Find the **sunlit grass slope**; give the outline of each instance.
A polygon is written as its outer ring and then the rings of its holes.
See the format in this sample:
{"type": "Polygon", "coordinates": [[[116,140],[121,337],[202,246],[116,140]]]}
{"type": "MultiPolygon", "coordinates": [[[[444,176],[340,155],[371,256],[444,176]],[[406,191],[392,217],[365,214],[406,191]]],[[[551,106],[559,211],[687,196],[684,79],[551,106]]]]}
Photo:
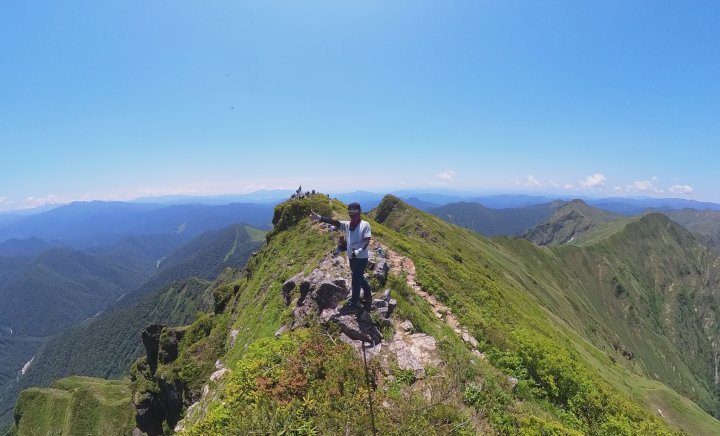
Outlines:
{"type": "Polygon", "coordinates": [[[22,392],[15,407],[16,435],[25,436],[60,435],[64,436],[87,435],[109,436],[114,435],[129,435],[134,427],[134,410],[130,402],[130,390],[128,381],[109,381],[83,377],[71,377],[55,381],[50,388],[32,388],[22,392]]]}

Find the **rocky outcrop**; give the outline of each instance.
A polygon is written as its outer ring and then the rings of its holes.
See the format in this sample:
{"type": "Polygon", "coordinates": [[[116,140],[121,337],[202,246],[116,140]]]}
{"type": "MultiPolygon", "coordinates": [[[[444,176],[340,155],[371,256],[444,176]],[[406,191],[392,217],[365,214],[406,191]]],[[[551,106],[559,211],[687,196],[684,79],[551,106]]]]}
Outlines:
{"type": "Polygon", "coordinates": [[[143,344],[146,350],[147,363],[149,366],[150,373],[154,375],[157,368],[161,331],[167,326],[160,324],[153,324],[149,326],[142,332],[141,337],[143,344]]]}
{"type": "Polygon", "coordinates": [[[184,330],[169,328],[162,329],[160,336],[160,346],[158,352],[158,360],[160,364],[167,364],[176,360],[179,352],[179,344],[184,334],[184,330]]]}
{"type": "MultiPolygon", "coordinates": [[[[389,264],[383,256],[376,262],[374,262],[369,265],[373,275],[383,287],[386,283],[388,274],[390,270],[389,264]]],[[[382,250],[380,253],[384,253],[382,250]]]]}
{"type": "Polygon", "coordinates": [[[370,314],[367,311],[363,310],[357,313],[342,315],[336,311],[327,317],[327,322],[336,324],[344,334],[351,339],[375,345],[381,343],[382,337],[370,314]]]}
{"type": "Polygon", "coordinates": [[[161,324],[154,324],[147,327],[142,334],[142,340],[146,350],[146,357],[138,361],[131,373],[131,381],[135,383],[144,382],[155,387],[142,391],[136,392],[133,401],[136,412],[136,420],[137,430],[150,436],[163,435],[163,422],[167,422],[172,428],[179,420],[186,402],[190,402],[188,387],[180,379],[168,380],[161,375],[157,374],[158,364],[168,364],[177,359],[179,351],[179,343],[183,335],[183,329],[171,328],[161,324]]]}
{"type": "Polygon", "coordinates": [[[440,361],[437,352],[437,343],[434,337],[421,333],[408,334],[398,331],[388,346],[389,350],[396,356],[398,368],[410,370],[414,371],[416,377],[421,378],[425,375],[425,369],[429,367],[435,367],[439,365],[440,361]]]}

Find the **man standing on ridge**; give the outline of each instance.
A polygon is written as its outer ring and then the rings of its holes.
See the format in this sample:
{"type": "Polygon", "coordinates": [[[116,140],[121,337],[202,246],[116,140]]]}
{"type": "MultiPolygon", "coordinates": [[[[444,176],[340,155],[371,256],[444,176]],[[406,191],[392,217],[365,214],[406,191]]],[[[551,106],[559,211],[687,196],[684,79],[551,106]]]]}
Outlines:
{"type": "Polygon", "coordinates": [[[357,203],[352,203],[348,205],[348,213],[350,217],[350,221],[340,221],[327,217],[322,216],[311,210],[310,217],[311,221],[328,223],[343,231],[347,242],[347,253],[349,260],[352,273],[352,292],[350,301],[340,310],[344,312],[350,312],[356,310],[358,306],[360,294],[360,287],[364,292],[364,298],[365,308],[369,310],[372,302],[371,287],[363,275],[368,263],[368,248],[371,238],[371,229],[370,224],[366,221],[361,219],[361,206],[357,203]]]}

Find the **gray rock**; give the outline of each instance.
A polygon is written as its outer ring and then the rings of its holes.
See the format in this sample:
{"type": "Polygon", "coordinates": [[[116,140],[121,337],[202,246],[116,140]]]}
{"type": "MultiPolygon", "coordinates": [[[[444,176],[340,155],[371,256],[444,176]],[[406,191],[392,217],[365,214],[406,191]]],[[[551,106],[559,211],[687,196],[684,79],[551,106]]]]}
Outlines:
{"type": "Polygon", "coordinates": [[[391,298],[391,290],[389,289],[387,289],[382,293],[381,298],[387,302],[389,302],[391,298]]]}
{"type": "Polygon", "coordinates": [[[390,315],[389,310],[387,307],[381,307],[375,310],[380,315],[381,319],[389,319],[390,315]]]}
{"type": "Polygon", "coordinates": [[[390,299],[388,303],[388,316],[390,316],[394,311],[397,306],[397,301],[394,299],[390,299]]]}
{"type": "Polygon", "coordinates": [[[372,303],[372,308],[375,309],[383,307],[387,307],[387,301],[386,301],[382,299],[374,299],[372,303]]]}
{"type": "Polygon", "coordinates": [[[319,314],[323,310],[329,308],[335,308],[344,299],[346,290],[332,282],[324,281],[312,292],[311,297],[317,304],[319,314]]]}
{"type": "Polygon", "coordinates": [[[279,338],[281,336],[290,330],[290,326],[286,325],[282,325],[275,333],[275,337],[279,338]]]}
{"type": "Polygon", "coordinates": [[[357,315],[353,314],[343,315],[339,314],[331,317],[330,321],[334,322],[340,327],[341,331],[351,339],[376,344],[380,343],[382,339],[381,335],[374,324],[370,316],[367,312],[363,311],[357,315]]]}
{"type": "Polygon", "coordinates": [[[343,278],[339,277],[333,280],[333,282],[334,284],[347,291],[348,290],[348,286],[347,281],[343,278]]]}
{"type": "Polygon", "coordinates": [[[389,344],[389,348],[392,353],[396,355],[399,369],[410,369],[414,370],[417,377],[423,377],[426,368],[432,366],[437,366],[440,362],[436,355],[437,353],[437,343],[433,337],[421,333],[417,333],[405,337],[401,337],[396,334],[394,340],[389,344]]]}
{"type": "Polygon", "coordinates": [[[386,283],[389,270],[389,265],[385,259],[380,259],[377,263],[373,269],[373,274],[376,279],[383,285],[386,283]]]}
{"type": "Polygon", "coordinates": [[[297,285],[302,279],[302,273],[301,273],[289,279],[283,284],[282,291],[286,306],[290,306],[292,292],[297,285]]]}
{"type": "Polygon", "coordinates": [[[463,331],[461,335],[463,341],[469,344],[474,348],[477,348],[479,345],[478,341],[468,332],[467,331],[463,331]]]}
{"type": "Polygon", "coordinates": [[[517,386],[519,382],[517,378],[511,377],[509,377],[508,380],[510,383],[513,389],[515,389],[517,386]]]}
{"type": "Polygon", "coordinates": [[[223,378],[225,374],[230,371],[227,368],[223,368],[216,371],[212,374],[211,373],[210,379],[211,381],[216,382],[223,378]]]}
{"type": "Polygon", "coordinates": [[[233,329],[230,333],[231,340],[230,341],[230,346],[231,348],[234,347],[236,341],[238,336],[239,332],[237,329],[233,329]]]}
{"type": "Polygon", "coordinates": [[[339,315],[339,313],[337,309],[327,308],[329,309],[324,309],[321,314],[320,317],[322,323],[326,323],[332,319],[335,316],[339,315]]]}
{"type": "Polygon", "coordinates": [[[343,333],[341,333],[339,337],[341,341],[342,341],[351,346],[356,352],[359,358],[363,358],[363,351],[364,351],[366,359],[371,359],[379,354],[383,347],[382,343],[375,344],[371,344],[357,340],[352,339],[343,333]]]}
{"type": "Polygon", "coordinates": [[[408,320],[406,320],[402,322],[399,327],[403,330],[407,332],[409,332],[413,331],[414,327],[412,323],[408,320]]]}

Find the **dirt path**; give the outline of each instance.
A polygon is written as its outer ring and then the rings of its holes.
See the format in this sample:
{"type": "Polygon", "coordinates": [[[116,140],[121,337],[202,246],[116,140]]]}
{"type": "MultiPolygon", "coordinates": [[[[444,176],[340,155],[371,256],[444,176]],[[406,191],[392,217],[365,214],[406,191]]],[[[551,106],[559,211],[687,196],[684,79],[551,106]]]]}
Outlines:
{"type": "Polygon", "coordinates": [[[414,263],[410,258],[400,255],[384,246],[377,244],[376,249],[380,246],[386,255],[386,258],[390,267],[390,271],[396,274],[405,274],[407,279],[408,286],[419,296],[428,302],[435,316],[439,319],[444,320],[447,325],[452,328],[454,332],[460,336],[464,342],[470,346],[473,353],[481,358],[485,358],[484,354],[478,350],[478,341],[459,321],[449,308],[421,288],[416,281],[416,269],[414,263]]]}

